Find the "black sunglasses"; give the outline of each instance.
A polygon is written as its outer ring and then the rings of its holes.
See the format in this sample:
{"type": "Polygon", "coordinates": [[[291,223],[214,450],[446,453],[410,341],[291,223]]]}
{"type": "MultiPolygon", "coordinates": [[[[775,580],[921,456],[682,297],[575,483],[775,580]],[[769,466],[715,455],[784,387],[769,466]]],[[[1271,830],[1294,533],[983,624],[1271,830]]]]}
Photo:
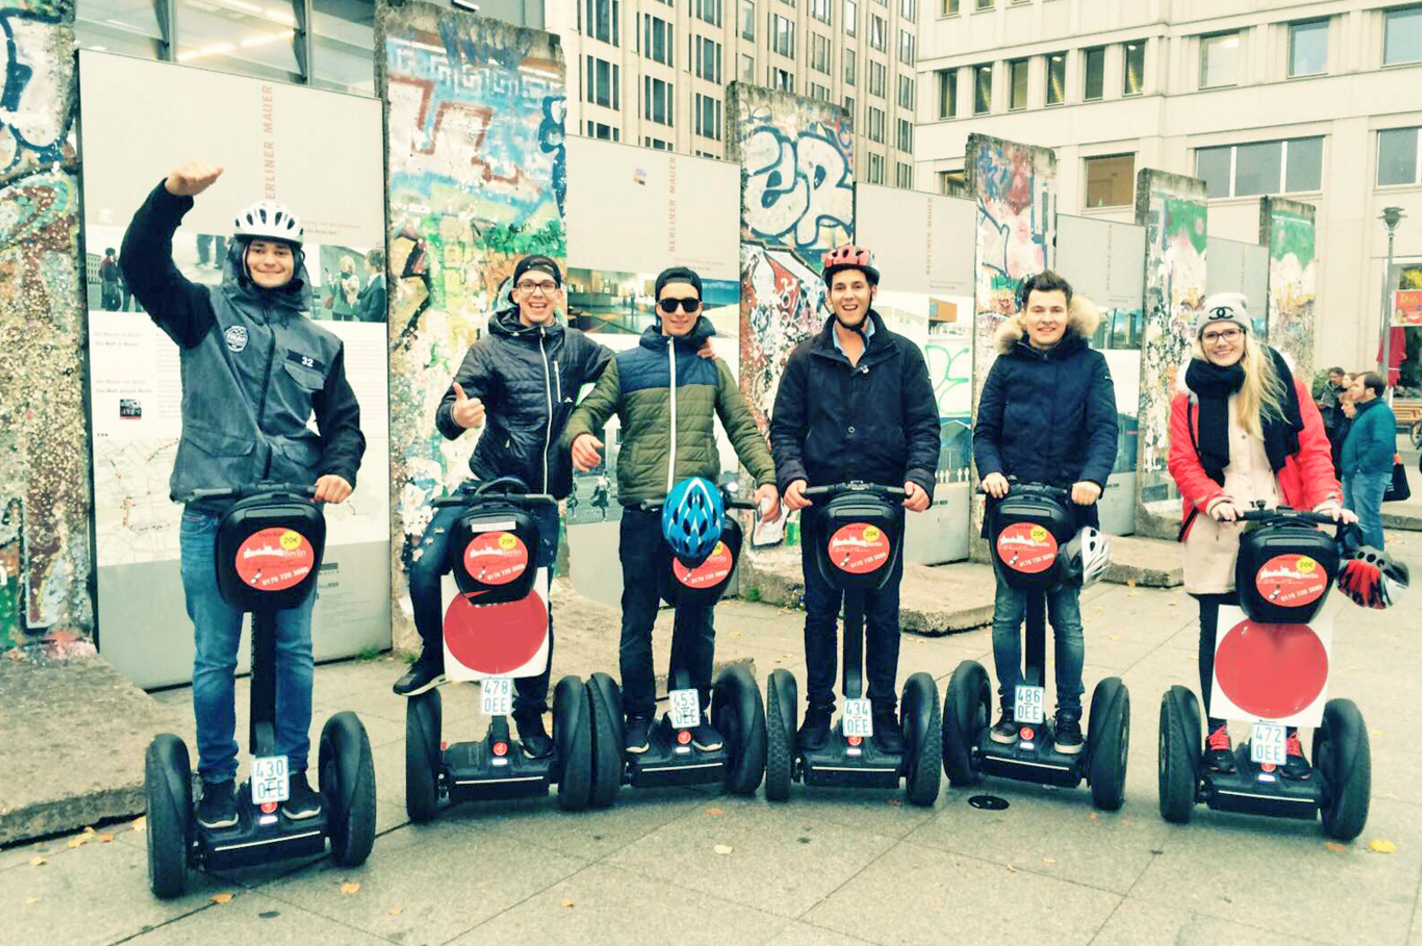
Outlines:
{"type": "Polygon", "coordinates": [[[689,314],[697,312],[701,306],[701,301],[696,298],[664,298],[658,301],[658,305],[662,312],[670,314],[676,311],[679,305],[684,312],[689,314]]]}

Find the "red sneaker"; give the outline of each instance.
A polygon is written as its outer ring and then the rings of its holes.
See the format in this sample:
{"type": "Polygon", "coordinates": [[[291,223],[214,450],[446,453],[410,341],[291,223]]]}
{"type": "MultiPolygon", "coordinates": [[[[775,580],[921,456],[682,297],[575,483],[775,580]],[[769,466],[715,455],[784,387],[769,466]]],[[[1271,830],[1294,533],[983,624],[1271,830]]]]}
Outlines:
{"type": "Polygon", "coordinates": [[[1282,772],[1285,777],[1300,780],[1308,780],[1311,776],[1311,767],[1304,755],[1297,728],[1289,727],[1286,733],[1286,762],[1282,772]]]}
{"type": "Polygon", "coordinates": [[[1234,771],[1233,749],[1226,723],[1219,723],[1209,734],[1206,742],[1205,763],[1210,771],[1221,773],[1230,773],[1234,771]]]}

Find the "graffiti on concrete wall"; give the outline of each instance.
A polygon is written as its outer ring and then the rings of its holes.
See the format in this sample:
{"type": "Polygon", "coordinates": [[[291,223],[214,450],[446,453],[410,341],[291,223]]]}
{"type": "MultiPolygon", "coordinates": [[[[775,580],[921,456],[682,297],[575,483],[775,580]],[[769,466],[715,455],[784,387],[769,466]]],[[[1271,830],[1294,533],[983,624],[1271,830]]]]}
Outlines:
{"type": "Polygon", "coordinates": [[[1315,213],[1313,206],[1283,199],[1261,197],[1261,242],[1269,248],[1268,331],[1270,344],[1291,358],[1300,377],[1310,378],[1313,372],[1315,328],[1315,298],[1317,271],[1315,213]]]}
{"type": "Polygon", "coordinates": [[[82,340],[78,231],[79,193],[75,175],[73,33],[73,3],[38,0],[0,1],[0,28],[5,42],[3,88],[0,92],[0,352],[0,389],[7,393],[0,400],[0,649],[44,640],[50,654],[92,653],[93,606],[90,594],[90,468],[82,388],[82,340]]]}
{"type": "MultiPolygon", "coordinates": [[[[390,317],[390,359],[393,598],[405,600],[405,571],[430,514],[428,500],[465,477],[474,437],[447,442],[433,426],[434,411],[470,344],[479,337],[519,256],[535,253],[565,258],[566,238],[563,220],[566,174],[563,121],[566,107],[564,67],[556,37],[417,2],[395,7],[381,5],[377,25],[379,85],[388,100],[389,265],[394,289],[390,317]]],[[[408,614],[396,607],[393,632],[397,647],[412,639],[408,614]]]]}

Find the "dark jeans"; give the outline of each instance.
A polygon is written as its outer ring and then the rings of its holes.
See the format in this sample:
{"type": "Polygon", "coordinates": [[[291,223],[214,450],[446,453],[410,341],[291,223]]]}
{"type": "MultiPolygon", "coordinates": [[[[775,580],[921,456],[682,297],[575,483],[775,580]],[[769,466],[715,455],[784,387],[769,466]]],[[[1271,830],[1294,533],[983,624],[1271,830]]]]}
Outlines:
{"type": "MultiPolygon", "coordinates": [[[[804,633],[807,670],[807,700],[810,707],[833,709],[835,705],[834,686],[837,667],[838,620],[845,593],[831,586],[821,577],[814,553],[814,544],[824,539],[819,517],[808,508],[801,515],[806,620],[804,633]]],[[[868,697],[875,713],[892,713],[897,706],[896,679],[900,642],[899,607],[903,562],[901,553],[884,588],[865,596],[865,673],[868,697]]],[[[900,514],[899,535],[903,536],[903,518],[900,514]]]]}
{"type": "MultiPolygon", "coordinates": [[[[660,509],[644,510],[630,505],[624,508],[621,520],[619,553],[623,571],[622,620],[620,647],[620,668],[624,709],[628,716],[654,716],[656,698],[652,645],[652,634],[660,603],[656,566],[663,544],[660,509]]],[[[682,606],[676,609],[669,666],[669,685],[679,670],[685,670],[692,684],[698,691],[703,711],[708,708],[714,655],[714,608],[682,606]]]]}
{"type": "MultiPolygon", "coordinates": [[[[1079,596],[1080,586],[1065,583],[1046,592],[1047,614],[1053,633],[1057,707],[1063,719],[1080,720],[1082,713],[1084,642],[1079,596]]],[[[1004,706],[1014,706],[1016,687],[1021,683],[1023,626],[1028,606],[1027,593],[1015,589],[998,576],[993,621],[993,647],[999,697],[1004,706]]]]}
{"type": "Polygon", "coordinates": [[[1211,703],[1214,660],[1217,641],[1219,611],[1220,605],[1234,605],[1238,603],[1237,592],[1220,594],[1191,594],[1199,603],[1199,624],[1200,630],[1198,654],[1198,665],[1203,703],[1211,731],[1225,721],[1209,716],[1211,703]]]}
{"type": "Polygon", "coordinates": [[[1364,543],[1382,551],[1385,543],[1381,508],[1385,494],[1392,480],[1392,473],[1390,469],[1384,472],[1359,472],[1343,477],[1344,505],[1358,515],[1364,543]]]}
{"type": "MultiPolygon", "coordinates": [[[[443,608],[441,579],[450,569],[448,559],[450,530],[465,510],[458,506],[438,508],[427,527],[408,571],[408,579],[415,624],[423,642],[425,655],[443,657],[443,608]]],[[[540,676],[515,679],[514,716],[547,712],[547,696],[551,673],[554,639],[550,601],[548,665],[540,676]]],[[[535,555],[535,567],[552,570],[556,558],[559,538],[559,521],[555,507],[539,506],[532,511],[540,532],[539,546],[535,555]]]]}

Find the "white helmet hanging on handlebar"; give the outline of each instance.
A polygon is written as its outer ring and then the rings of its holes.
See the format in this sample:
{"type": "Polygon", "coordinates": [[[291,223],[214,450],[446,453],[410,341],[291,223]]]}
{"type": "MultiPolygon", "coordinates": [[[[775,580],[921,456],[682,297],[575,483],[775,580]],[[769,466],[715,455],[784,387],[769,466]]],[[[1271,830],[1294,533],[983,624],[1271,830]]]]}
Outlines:
{"type": "Polygon", "coordinates": [[[1094,527],[1084,525],[1062,550],[1062,566],[1068,579],[1084,588],[1103,578],[1109,568],[1111,561],[1109,544],[1106,536],[1094,527]]]}

